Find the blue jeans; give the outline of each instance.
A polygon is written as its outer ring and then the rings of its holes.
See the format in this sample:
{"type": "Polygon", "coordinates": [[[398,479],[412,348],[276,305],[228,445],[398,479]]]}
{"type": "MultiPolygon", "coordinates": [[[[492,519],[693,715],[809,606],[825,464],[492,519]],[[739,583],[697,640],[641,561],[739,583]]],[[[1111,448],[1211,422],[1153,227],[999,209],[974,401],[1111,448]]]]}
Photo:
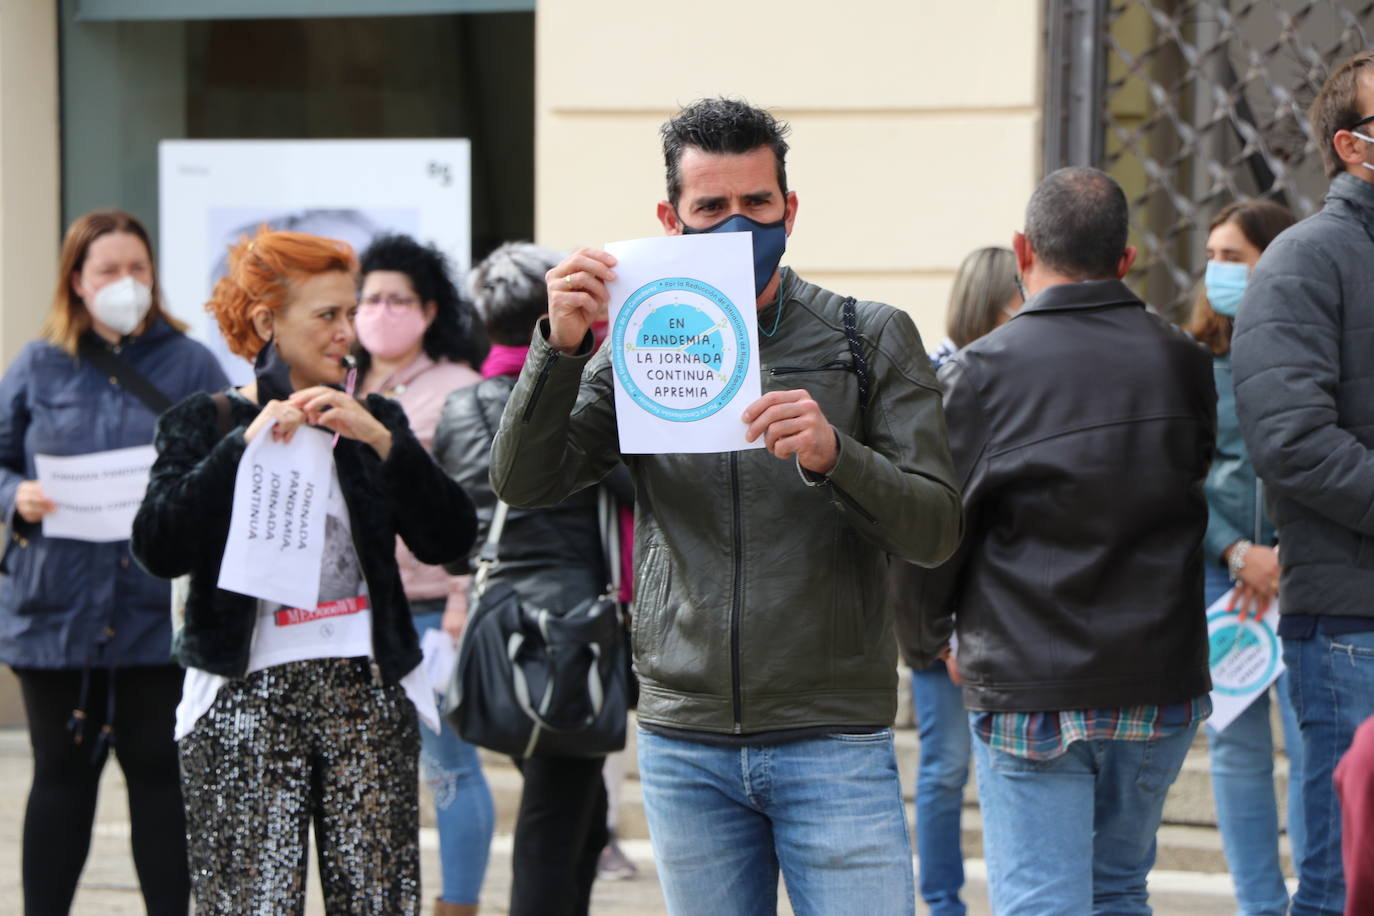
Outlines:
{"type": "Polygon", "coordinates": [[[993,749],[979,737],[973,740],[986,855],[992,911],[1020,916],[1049,916],[1053,914],[1150,914],[1146,878],[1156,858],[1156,837],[1167,791],[1178,775],[1196,729],[1193,725],[1165,738],[1148,741],[1102,740],[1074,742],[1062,756],[1049,760],[1029,760],[993,749]]]}
{"type": "Polygon", "coordinates": [[[1303,750],[1303,802],[1306,833],[1304,853],[1299,869],[1299,887],[1293,898],[1290,912],[1293,916],[1340,915],[1344,908],[1345,890],[1341,850],[1342,829],[1341,812],[1333,781],[1334,769],[1352,741],[1354,731],[1364,719],[1374,714],[1374,631],[1328,636],[1318,634],[1307,640],[1283,640],[1284,661],[1288,669],[1290,694],[1301,730],[1303,750]]]}
{"type": "MultiPolygon", "coordinates": [[[[437,735],[421,724],[421,777],[430,790],[435,803],[443,886],[441,896],[444,901],[456,904],[478,904],[488,861],[494,826],[494,807],[491,793],[483,775],[476,748],[460,739],[445,718],[437,735]]],[[[415,614],[414,623],[418,634],[440,627],[442,612],[415,614]]]]}
{"type": "Polygon", "coordinates": [[[952,683],[944,661],[937,661],[926,669],[912,671],[912,692],[920,743],[916,783],[916,815],[915,822],[920,894],[934,916],[964,916],[966,909],[959,896],[964,880],[961,844],[961,817],[964,787],[968,777],[970,753],[970,729],[960,687],[952,683]]]}
{"type": "MultiPolygon", "coordinates": [[[[1213,789],[1218,823],[1239,909],[1238,916],[1284,916],[1288,911],[1289,900],[1280,865],[1277,806],[1273,788],[1273,746],[1270,717],[1270,699],[1267,691],[1220,733],[1207,728],[1213,789]]],[[[1304,836],[1301,799],[1302,743],[1288,691],[1287,672],[1275,684],[1289,765],[1288,799],[1288,831],[1293,862],[1300,862],[1304,836]]],[[[1210,606],[1233,586],[1228,576],[1218,564],[1207,565],[1205,603],[1210,606]]]]}
{"type": "Polygon", "coordinates": [[[796,916],[841,916],[845,914],[915,916],[914,885],[910,844],[891,730],[861,735],[832,735],[775,745],[728,748],[662,736],[640,728],[638,752],[645,813],[667,908],[671,916],[754,916],[776,912],[779,869],[796,916]]]}

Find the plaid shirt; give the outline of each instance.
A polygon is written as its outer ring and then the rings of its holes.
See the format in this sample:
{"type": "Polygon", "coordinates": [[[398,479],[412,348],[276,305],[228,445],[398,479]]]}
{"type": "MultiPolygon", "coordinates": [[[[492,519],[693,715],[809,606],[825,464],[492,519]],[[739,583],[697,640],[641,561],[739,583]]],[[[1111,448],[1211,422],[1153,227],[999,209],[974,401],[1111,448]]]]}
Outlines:
{"type": "Polygon", "coordinates": [[[1045,760],[1058,758],[1076,741],[1105,740],[1147,741],[1169,736],[1208,717],[1212,710],[1210,695],[1206,694],[1188,701],[1171,705],[1043,712],[973,712],[972,726],[976,735],[992,748],[1024,759],[1045,760]]]}

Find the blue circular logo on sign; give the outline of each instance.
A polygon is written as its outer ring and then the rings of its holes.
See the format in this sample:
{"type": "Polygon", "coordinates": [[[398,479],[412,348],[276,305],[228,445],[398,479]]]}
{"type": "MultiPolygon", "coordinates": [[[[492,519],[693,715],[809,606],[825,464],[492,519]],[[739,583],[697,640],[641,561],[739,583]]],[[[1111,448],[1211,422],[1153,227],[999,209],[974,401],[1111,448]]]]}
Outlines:
{"type": "Polygon", "coordinates": [[[687,278],[664,278],[642,286],[629,296],[617,315],[611,337],[613,369],[625,392],[649,414],[666,420],[685,423],[714,415],[733,399],[742,385],[750,360],[749,343],[743,318],[731,300],[710,284],[687,278]]]}
{"type": "Polygon", "coordinates": [[[1220,694],[1234,696],[1251,693],[1272,681],[1276,674],[1280,656],[1280,647],[1272,630],[1254,620],[1241,623],[1237,614],[1221,611],[1208,616],[1209,647],[1214,691],[1220,694]]]}

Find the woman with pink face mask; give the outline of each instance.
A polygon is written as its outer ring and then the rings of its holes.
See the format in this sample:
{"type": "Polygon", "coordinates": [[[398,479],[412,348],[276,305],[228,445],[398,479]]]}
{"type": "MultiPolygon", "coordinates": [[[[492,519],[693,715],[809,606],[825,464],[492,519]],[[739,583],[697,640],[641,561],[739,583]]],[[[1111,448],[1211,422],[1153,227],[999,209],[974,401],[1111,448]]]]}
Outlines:
{"type": "MultiPolygon", "coordinates": [[[[441,253],[402,234],[377,237],[361,257],[362,283],[355,325],[359,344],[360,397],[375,392],[399,401],[420,443],[429,450],[444,400],[451,392],[481,380],[477,370],[486,351],[485,336],[471,306],[459,296],[441,253]]],[[[439,734],[421,728],[421,773],[434,798],[444,885],[433,910],[437,916],[458,916],[475,913],[486,866],[494,824],[493,803],[475,749],[461,740],[444,720],[439,734]]],[[[440,567],[421,564],[398,539],[397,560],[418,633],[442,627],[456,641],[466,620],[466,577],[450,576],[440,567]]]]}

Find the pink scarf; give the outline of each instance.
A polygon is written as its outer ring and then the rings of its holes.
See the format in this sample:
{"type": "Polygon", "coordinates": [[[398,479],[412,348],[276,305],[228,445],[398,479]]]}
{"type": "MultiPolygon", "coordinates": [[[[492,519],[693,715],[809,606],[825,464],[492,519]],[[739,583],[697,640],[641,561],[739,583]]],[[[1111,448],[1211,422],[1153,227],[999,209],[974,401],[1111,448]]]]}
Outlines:
{"type": "Polygon", "coordinates": [[[480,371],[483,378],[489,378],[502,375],[518,376],[524,364],[529,347],[492,344],[488,354],[482,364],[480,371]]]}

